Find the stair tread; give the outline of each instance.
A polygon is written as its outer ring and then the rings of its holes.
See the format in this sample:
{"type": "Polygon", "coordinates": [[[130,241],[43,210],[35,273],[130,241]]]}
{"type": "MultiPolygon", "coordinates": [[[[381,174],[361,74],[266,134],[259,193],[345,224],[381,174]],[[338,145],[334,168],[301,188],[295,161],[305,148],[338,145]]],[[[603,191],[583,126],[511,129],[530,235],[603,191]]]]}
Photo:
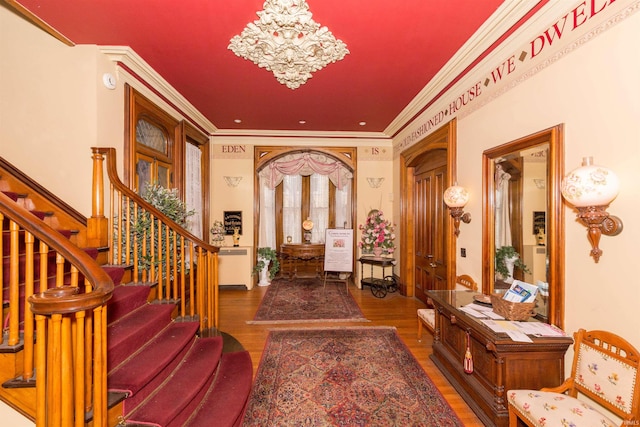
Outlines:
{"type": "Polygon", "coordinates": [[[169,304],[147,304],[122,317],[117,321],[110,324],[107,328],[108,356],[108,367],[114,367],[118,365],[132,353],[143,345],[163,329],[171,320],[170,314],[176,306],[169,304]]]}
{"type": "Polygon", "coordinates": [[[194,339],[199,325],[195,322],[173,322],[150,342],[122,364],[108,374],[108,390],[128,392],[130,397],[138,392],[180,353],[182,348],[187,345],[194,339]]]}
{"type": "Polygon", "coordinates": [[[125,270],[123,267],[117,266],[101,266],[104,271],[108,273],[111,278],[114,284],[114,286],[119,286],[124,275],[125,270]]]}
{"type": "Polygon", "coordinates": [[[150,290],[148,286],[140,285],[121,285],[115,287],[112,297],[109,301],[107,306],[108,314],[108,321],[111,323],[115,322],[132,311],[146,304],[150,290]]]}
{"type": "Polygon", "coordinates": [[[47,217],[50,217],[54,215],[54,212],[50,211],[43,211],[35,210],[31,210],[30,212],[41,220],[43,220],[47,217]]]}
{"type": "Polygon", "coordinates": [[[212,420],[216,420],[216,426],[224,427],[237,425],[244,413],[252,385],[253,375],[253,367],[250,355],[247,351],[241,351],[223,354],[215,379],[201,404],[186,422],[182,420],[175,420],[168,427],[188,426],[197,427],[210,424],[212,420]]]}
{"type": "Polygon", "coordinates": [[[3,194],[10,198],[15,202],[16,202],[20,199],[25,198],[28,196],[25,194],[23,194],[11,191],[2,191],[3,194]]]}
{"type": "Polygon", "coordinates": [[[199,394],[207,389],[213,379],[213,375],[220,359],[223,345],[221,336],[210,338],[199,338],[186,356],[167,381],[151,396],[128,416],[128,421],[135,423],[151,423],[162,426],[166,426],[199,394]]]}

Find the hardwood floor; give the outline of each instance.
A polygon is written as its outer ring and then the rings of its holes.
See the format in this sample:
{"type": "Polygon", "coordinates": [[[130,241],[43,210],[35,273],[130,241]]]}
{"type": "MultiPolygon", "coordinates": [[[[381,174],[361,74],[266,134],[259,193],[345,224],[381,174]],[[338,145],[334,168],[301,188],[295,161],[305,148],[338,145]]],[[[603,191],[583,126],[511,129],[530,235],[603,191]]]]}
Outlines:
{"type": "Polygon", "coordinates": [[[355,326],[379,326],[383,325],[396,327],[401,338],[449,403],[465,426],[475,427],[483,425],[430,359],[432,338],[428,331],[424,331],[422,342],[417,341],[417,327],[416,310],[426,306],[415,298],[408,298],[396,293],[387,294],[385,298],[375,298],[367,287],[362,291],[352,284],[348,288],[369,322],[334,322],[278,325],[267,325],[247,324],[246,320],[252,320],[267,287],[255,287],[250,291],[233,287],[220,287],[220,330],[235,337],[251,355],[255,376],[269,330],[281,327],[355,326]]]}

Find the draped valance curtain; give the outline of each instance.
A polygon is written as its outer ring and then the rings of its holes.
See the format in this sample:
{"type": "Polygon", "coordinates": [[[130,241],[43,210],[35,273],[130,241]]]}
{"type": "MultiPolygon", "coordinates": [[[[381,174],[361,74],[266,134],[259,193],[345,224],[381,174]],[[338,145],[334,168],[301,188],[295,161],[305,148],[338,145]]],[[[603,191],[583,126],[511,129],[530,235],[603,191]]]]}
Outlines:
{"type": "Polygon", "coordinates": [[[284,175],[297,175],[308,176],[316,173],[322,175],[327,175],[330,181],[340,190],[353,179],[353,174],[340,162],[323,154],[308,152],[287,155],[272,161],[259,172],[260,181],[264,181],[269,188],[273,189],[282,182],[284,175]]]}
{"type": "Polygon", "coordinates": [[[310,191],[309,210],[310,218],[314,224],[311,241],[315,243],[324,243],[324,231],[329,225],[329,180],[335,185],[336,225],[351,227],[351,185],[353,173],[339,161],[320,153],[306,152],[286,155],[272,161],[259,172],[260,198],[260,206],[259,247],[276,247],[276,208],[275,188],[282,183],[283,187],[282,214],[282,228],[283,232],[282,241],[286,241],[284,236],[290,236],[293,243],[302,243],[302,235],[300,227],[302,222],[301,213],[302,176],[310,176],[310,191]]]}

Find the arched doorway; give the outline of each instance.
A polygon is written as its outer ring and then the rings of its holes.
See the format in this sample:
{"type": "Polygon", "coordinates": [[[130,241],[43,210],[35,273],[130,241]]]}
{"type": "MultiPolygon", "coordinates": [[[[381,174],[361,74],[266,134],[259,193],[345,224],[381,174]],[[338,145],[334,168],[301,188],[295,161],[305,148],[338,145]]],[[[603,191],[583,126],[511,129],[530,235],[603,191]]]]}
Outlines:
{"type": "Polygon", "coordinates": [[[400,268],[407,296],[415,296],[427,303],[425,292],[430,289],[446,289],[454,280],[456,272],[456,247],[452,221],[442,199],[443,191],[456,180],[456,120],[454,119],[403,152],[400,157],[401,219],[402,232],[400,268]]]}
{"type": "MultiPolygon", "coordinates": [[[[254,231],[254,240],[257,246],[268,246],[278,250],[283,243],[300,244],[305,231],[301,228],[305,218],[310,218],[315,225],[311,234],[311,243],[324,243],[325,228],[352,228],[355,220],[357,170],[356,147],[324,147],[302,148],[258,146],[254,150],[254,164],[256,172],[254,179],[254,216],[256,220],[254,231]],[[291,176],[298,190],[285,197],[285,187],[282,176],[291,176]],[[322,175],[326,178],[318,185],[326,188],[322,195],[314,194],[312,179],[315,175],[322,175]],[[316,212],[323,211],[325,216],[320,222],[314,216],[314,208],[316,212]],[[317,201],[321,199],[327,202],[319,208],[317,201]],[[300,203],[286,202],[293,198],[300,203]],[[266,186],[265,179],[272,182],[266,186]]],[[[354,239],[354,254],[356,243],[354,239]]]]}

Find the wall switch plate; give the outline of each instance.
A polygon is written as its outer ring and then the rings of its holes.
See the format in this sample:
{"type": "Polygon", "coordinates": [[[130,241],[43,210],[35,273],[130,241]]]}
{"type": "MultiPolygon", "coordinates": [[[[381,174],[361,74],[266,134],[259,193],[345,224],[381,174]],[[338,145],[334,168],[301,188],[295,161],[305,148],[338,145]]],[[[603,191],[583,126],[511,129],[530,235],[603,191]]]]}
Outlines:
{"type": "Polygon", "coordinates": [[[461,257],[466,257],[466,248],[462,248],[460,249],[461,255],[461,257]]]}

